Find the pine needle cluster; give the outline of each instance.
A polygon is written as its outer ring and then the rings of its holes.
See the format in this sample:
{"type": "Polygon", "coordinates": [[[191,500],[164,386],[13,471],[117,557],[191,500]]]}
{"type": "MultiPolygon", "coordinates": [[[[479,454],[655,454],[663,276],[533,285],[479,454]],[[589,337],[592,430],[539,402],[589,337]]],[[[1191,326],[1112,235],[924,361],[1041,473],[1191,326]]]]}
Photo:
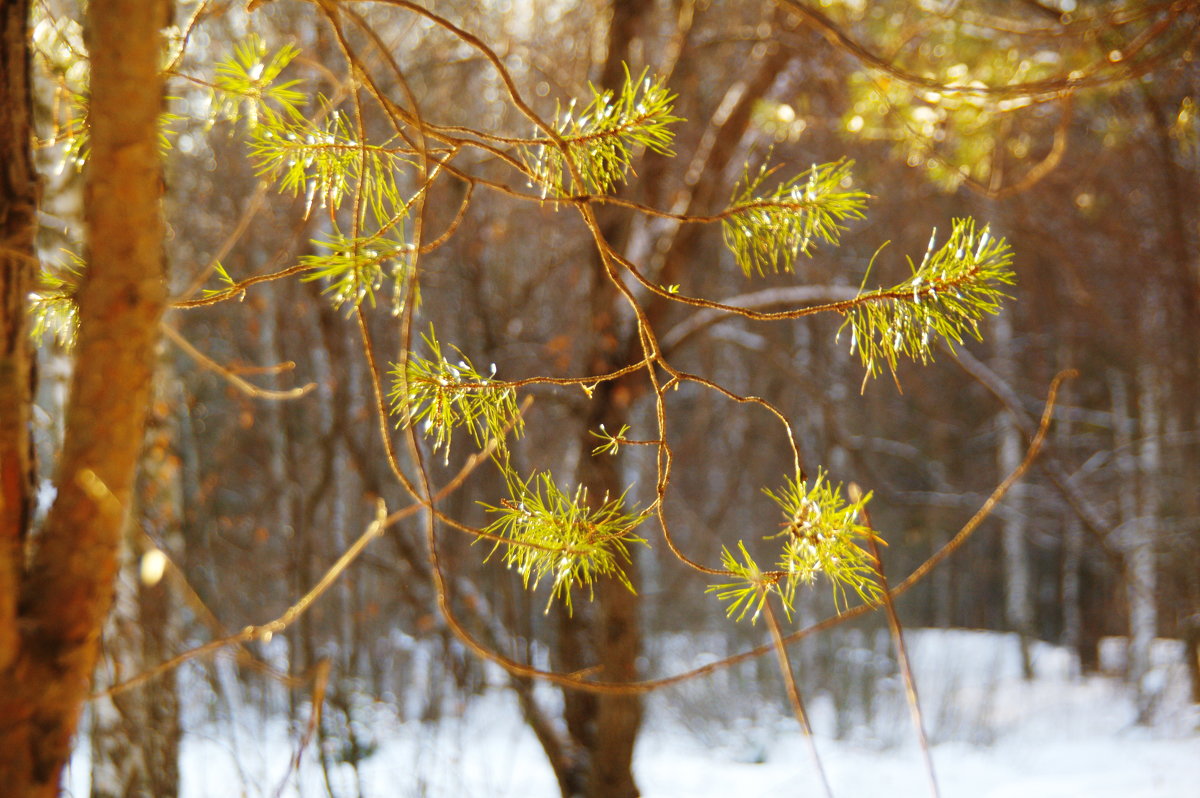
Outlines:
{"type": "Polygon", "coordinates": [[[276,181],[282,191],[298,195],[303,189],[309,211],[316,199],[323,208],[338,209],[346,198],[358,190],[377,219],[385,221],[404,214],[407,206],[396,181],[396,173],[412,164],[405,149],[363,142],[355,135],[345,114],[322,103],[326,110],[321,121],[285,117],[275,114],[265,115],[253,133],[250,150],[258,175],[276,181]]]}
{"type": "Polygon", "coordinates": [[[412,247],[405,237],[410,201],[401,190],[397,176],[413,163],[404,148],[363,142],[346,115],[319,95],[317,113],[310,119],[300,112],[306,101],[299,79],[280,81],[279,76],[300,52],[291,44],[269,54],[261,38],[252,34],[235,46],[233,54],[218,64],[212,95],[212,119],[247,120],[250,135],[249,150],[257,176],[273,181],[282,193],[305,194],[307,215],[315,202],[329,211],[335,229],[325,239],[312,241],[318,251],[300,258],[308,268],[307,280],[323,280],[329,284],[325,290],[335,307],[375,304],[376,294],[387,280],[393,284],[392,313],[400,314],[411,272],[412,247]],[[361,197],[360,222],[369,214],[375,219],[370,232],[346,235],[339,231],[334,213],[348,197],[361,197]]]}
{"type": "Polygon", "coordinates": [[[392,414],[400,416],[398,426],[422,425],[425,434],[434,438],[434,451],[442,449],[447,463],[453,434],[456,429],[465,429],[480,449],[493,440],[499,451],[506,452],[506,436],[509,430],[518,437],[523,429],[523,420],[516,402],[516,391],[504,383],[495,381],[495,365],[488,374],[481,373],[457,347],[451,347],[459,360],[453,364],[445,355],[432,327],[422,338],[430,354],[426,357],[410,354],[404,366],[396,365],[392,368],[393,385],[388,397],[392,414]]]}
{"type": "Polygon", "coordinates": [[[808,487],[797,477],[789,478],[778,492],[763,490],[781,508],[785,520],[778,536],[786,541],[777,567],[785,573],[781,594],[785,607],[792,608],[797,585],[814,583],[818,574],[822,574],[829,580],[836,605],[845,606],[846,589],[851,590],[866,602],[874,601],[879,595],[875,568],[870,553],[858,544],[874,534],[871,529],[858,522],[862,509],[871,498],[869,493],[850,503],[842,495],[842,484],[832,484],[822,470],[808,487]]]}
{"type": "Polygon", "coordinates": [[[385,280],[393,284],[391,312],[398,316],[403,309],[407,282],[412,272],[412,247],[404,238],[404,224],[399,223],[390,230],[352,238],[335,231],[324,240],[314,240],[312,244],[326,251],[300,257],[300,262],[309,268],[304,280],[323,280],[328,283],[323,292],[329,295],[335,309],[347,304],[356,308],[365,301],[373,308],[376,303],[376,292],[382,289],[385,280]]]}
{"type": "Polygon", "coordinates": [[[858,543],[874,533],[857,520],[870,495],[849,503],[842,495],[842,486],[830,484],[824,472],[820,472],[809,487],[797,476],[787,480],[778,492],[763,490],[783,511],[782,531],[769,538],[784,538],[784,545],[775,570],[765,570],[759,566],[742,541],[738,542],[738,556],[723,547],[722,566],[736,581],[711,586],[706,590],[728,604],[727,616],[740,621],[749,613],[755,621],[771,595],[776,595],[790,618],[798,586],[812,584],[822,573],[830,583],[836,607],[845,607],[848,589],[867,602],[877,601],[880,591],[870,554],[858,543]]]}
{"type": "Polygon", "coordinates": [[[301,108],[305,105],[306,96],[295,88],[303,82],[299,79],[278,82],[279,75],[301,53],[294,45],[288,44],[268,56],[266,44],[258,34],[251,34],[236,45],[232,56],[217,62],[210,100],[210,124],[219,118],[235,123],[244,118],[251,130],[257,129],[261,121],[267,121],[279,112],[294,120],[302,120],[301,108]]]}
{"type": "Polygon", "coordinates": [[[722,226],[725,243],[746,276],[793,271],[799,255],[810,256],[817,241],[837,245],[846,222],[863,218],[868,194],[847,189],[852,180],[852,161],[838,161],[812,167],[794,178],[782,182],[769,191],[763,192],[763,185],[778,169],[763,165],[754,177],[746,170],[741,180],[735,185],[730,205],[723,215],[722,226]]]}
{"type": "Polygon", "coordinates": [[[547,578],[553,585],[546,606],[546,612],[555,598],[562,599],[569,613],[573,610],[572,589],[587,588],[590,601],[596,578],[607,576],[615,578],[631,591],[635,590],[622,565],[630,561],[629,545],[647,543],[644,539],[633,534],[633,530],[648,517],[646,513],[625,507],[625,495],[615,498],[604,497],[598,506],[591,506],[586,488],[577,486],[573,492],[563,491],[548,472],[541,472],[524,481],[510,477],[510,498],[502,500],[498,506],[483,505],[488,512],[497,515],[485,532],[503,539],[492,550],[504,546],[504,563],[520,574],[527,589],[535,589],[547,578]]]}
{"type": "Polygon", "coordinates": [[[851,331],[851,353],[858,354],[866,370],[865,378],[878,375],[885,364],[894,376],[898,359],[903,356],[925,363],[932,359],[932,347],[938,338],[961,345],[966,334],[981,340],[979,324],[985,314],[997,314],[1006,295],[1002,287],[1014,283],[1011,248],[1005,239],[992,237],[987,226],[977,232],[972,218],[954,220],[949,240],[935,251],[937,231],[933,231],[925,254],[919,266],[908,260],[912,273],[907,280],[890,288],[861,292],[849,309],[839,334],[848,326],[851,331]]]}
{"type": "Polygon", "coordinates": [[[645,70],[635,81],[626,70],[625,81],[620,93],[590,87],[592,94],[590,102],[577,114],[573,99],[564,111],[556,108],[554,128],[565,144],[565,150],[547,138],[539,138],[522,148],[521,157],[545,196],[565,196],[580,192],[599,194],[608,192],[630,172],[633,158],[638,148],[647,148],[664,155],[670,155],[673,136],[670,125],[681,120],[671,114],[674,97],[658,79],[652,79],[645,70]]]}
{"type": "Polygon", "coordinates": [[[70,351],[75,344],[79,321],[77,297],[85,266],[84,261],[75,253],[63,250],[67,260],[56,267],[44,266],[40,272],[36,289],[31,294],[29,308],[32,319],[31,335],[36,340],[41,340],[50,333],[63,349],[70,351]]]}

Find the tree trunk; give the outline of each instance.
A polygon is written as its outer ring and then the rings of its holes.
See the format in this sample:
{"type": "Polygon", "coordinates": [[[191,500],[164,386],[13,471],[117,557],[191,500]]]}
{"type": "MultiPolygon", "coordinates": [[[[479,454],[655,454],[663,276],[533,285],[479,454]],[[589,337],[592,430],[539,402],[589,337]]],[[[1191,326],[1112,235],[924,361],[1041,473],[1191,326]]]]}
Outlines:
{"type": "MultiPolygon", "coordinates": [[[[1010,490],[1005,500],[1006,512],[1001,519],[1005,570],[1005,616],[1009,628],[1019,634],[1023,673],[1026,679],[1033,678],[1029,647],[1033,631],[1033,614],[1031,574],[1028,549],[1025,509],[1025,486],[1018,481],[1010,490]]],[[[1002,409],[997,417],[998,435],[997,465],[1001,478],[1015,471],[1021,461],[1024,447],[1017,422],[1010,411],[1002,409]]],[[[997,317],[994,329],[996,352],[996,371],[1009,386],[1015,387],[1016,375],[1012,320],[1008,313],[1002,313],[997,317]]]]}
{"type": "Polygon", "coordinates": [[[1138,722],[1149,724],[1159,691],[1148,678],[1151,667],[1151,649],[1158,627],[1157,590],[1157,572],[1155,560],[1155,530],[1161,505],[1161,445],[1160,441],[1161,391],[1160,375],[1150,363],[1142,363],[1137,372],[1140,433],[1137,452],[1140,489],[1138,493],[1137,513],[1129,560],[1130,648],[1130,675],[1137,689],[1138,722]]]}
{"type": "Polygon", "coordinates": [[[23,568],[23,544],[27,533],[34,489],[30,418],[33,390],[34,358],[26,320],[26,298],[31,288],[36,265],[34,242],[37,220],[38,185],[32,158],[32,104],[27,46],[28,0],[0,0],[0,674],[6,674],[18,649],[17,600],[23,568]]]}
{"type": "MultiPolygon", "coordinates": [[[[643,713],[639,697],[566,692],[564,715],[572,742],[571,773],[557,773],[565,795],[592,798],[634,798],[639,794],[632,773],[633,752],[643,713]]],[[[637,674],[637,659],[641,651],[640,598],[615,580],[603,579],[598,582],[596,608],[577,608],[574,619],[563,617],[560,623],[559,668],[570,671],[598,664],[603,680],[633,680],[637,674]]],[[[689,214],[705,213],[723,184],[721,178],[737,151],[749,124],[754,104],[769,90],[790,57],[776,49],[757,61],[755,70],[712,118],[711,126],[695,156],[688,186],[674,209],[689,214]]],[[[641,374],[597,386],[582,433],[579,478],[594,503],[619,495],[626,489],[619,476],[620,457],[591,457],[595,439],[588,434],[603,423],[606,429],[619,430],[628,421],[631,405],[640,390],[641,374]]],[[[636,327],[623,324],[618,302],[624,301],[603,274],[602,264],[596,263],[591,304],[593,350],[589,353],[587,367],[592,373],[607,373],[643,359],[636,327]]],[[[615,0],[609,50],[601,86],[614,89],[623,75],[622,65],[637,31],[638,18],[650,5],[628,0],[615,0]]],[[[667,284],[688,261],[698,240],[696,226],[676,226],[663,236],[656,280],[667,284]]],[[[619,222],[626,217],[601,207],[596,213],[607,244],[619,253],[626,249],[629,230],[619,222]]],[[[654,298],[645,309],[651,325],[660,320],[666,304],[654,298]]],[[[636,561],[629,564],[626,575],[635,587],[640,584],[636,561]]]]}
{"type": "MultiPolygon", "coordinates": [[[[182,551],[181,516],[181,488],[178,461],[173,452],[169,399],[165,395],[168,373],[163,362],[155,378],[155,409],[150,418],[135,504],[125,532],[125,547],[112,610],[106,624],[97,681],[116,684],[169,659],[179,648],[179,606],[161,572],[151,566],[160,543],[177,559],[182,551]]],[[[92,798],[175,798],[179,792],[179,747],[182,735],[174,670],[126,692],[92,702],[92,798]]]]}
{"type": "MultiPolygon", "coordinates": [[[[1068,509],[1062,521],[1063,528],[1062,557],[1060,585],[1061,599],[1062,644],[1077,654],[1080,675],[1086,671],[1089,658],[1084,652],[1085,639],[1084,631],[1082,570],[1084,566],[1084,532],[1082,524],[1078,517],[1068,509]]],[[[1068,452],[1074,429],[1070,418],[1063,418],[1057,422],[1055,430],[1055,445],[1058,454],[1062,455],[1068,452]]],[[[1060,395],[1060,400],[1064,406],[1069,405],[1068,390],[1065,386],[1060,395]]],[[[1070,357],[1064,357],[1063,361],[1069,361],[1070,357]]]]}
{"type": "Polygon", "coordinates": [[[1140,409],[1143,441],[1134,441],[1135,420],[1129,414],[1129,398],[1124,376],[1114,371],[1110,376],[1117,450],[1118,494],[1121,521],[1119,544],[1127,562],[1125,591],[1128,611],[1129,642],[1125,676],[1137,689],[1138,722],[1147,722],[1152,702],[1147,690],[1147,676],[1150,663],[1150,648],[1156,633],[1157,615],[1154,599],[1155,573],[1153,552],[1152,515],[1156,510],[1151,499],[1158,491],[1147,484],[1157,478],[1157,413],[1149,387],[1143,383],[1140,409]],[[1139,490],[1139,477],[1144,486],[1139,490]]]}
{"type": "MultiPolygon", "coordinates": [[[[564,798],[635,798],[639,794],[632,773],[632,755],[642,716],[641,701],[637,696],[596,695],[565,690],[563,718],[571,741],[566,755],[553,763],[564,798]]],[[[574,618],[558,607],[559,665],[572,671],[599,664],[604,680],[628,680],[636,677],[636,662],[641,646],[638,598],[615,579],[601,578],[596,587],[596,606],[577,608],[574,618]]],[[[612,382],[597,388],[580,434],[579,482],[587,489],[589,501],[599,503],[623,493],[613,458],[598,459],[591,456],[594,439],[587,434],[603,421],[608,429],[621,429],[628,407],[618,400],[612,382]]],[[[593,350],[589,353],[587,367],[597,373],[610,372],[621,357],[617,302],[621,299],[605,276],[599,253],[593,267],[591,309],[593,350]]],[[[638,33],[640,21],[651,6],[638,0],[613,0],[606,59],[598,85],[618,91],[632,42],[638,33]]],[[[603,233],[609,245],[620,252],[628,230],[620,225],[621,216],[601,207],[597,213],[603,233]]],[[[633,586],[639,585],[634,562],[628,563],[627,576],[633,586]]]]}
{"type": "MultiPolygon", "coordinates": [[[[632,773],[633,751],[642,718],[642,700],[636,695],[594,695],[594,728],[590,743],[590,771],[586,795],[590,798],[635,798],[639,794],[632,773]]],[[[597,583],[598,615],[596,627],[592,632],[596,660],[603,679],[615,681],[633,681],[637,675],[636,661],[641,651],[640,598],[615,579],[605,577],[597,583]]],[[[580,482],[587,486],[589,499],[596,507],[624,492],[615,457],[590,457],[591,439],[585,429],[580,474],[580,482]]],[[[621,429],[627,417],[627,407],[613,394],[611,382],[606,391],[597,390],[588,429],[621,429]]],[[[640,585],[635,550],[625,566],[626,575],[632,585],[640,585]]]]}
{"type": "MultiPolygon", "coordinates": [[[[96,661],[100,631],[108,612],[135,469],[142,446],[159,321],[166,301],[162,251],[161,180],[157,122],[162,103],[159,32],[166,22],[168,5],[162,0],[93,0],[88,9],[87,26],[91,66],[90,127],[92,150],[86,181],[85,206],[89,264],[79,294],[80,328],[56,486],[58,493],[40,534],[33,538],[28,571],[20,583],[15,652],[10,628],[0,675],[0,783],[13,798],[55,797],[96,661]]],[[[18,11],[6,2],[4,17],[18,11]]],[[[6,47],[13,43],[6,21],[6,47]]]]}

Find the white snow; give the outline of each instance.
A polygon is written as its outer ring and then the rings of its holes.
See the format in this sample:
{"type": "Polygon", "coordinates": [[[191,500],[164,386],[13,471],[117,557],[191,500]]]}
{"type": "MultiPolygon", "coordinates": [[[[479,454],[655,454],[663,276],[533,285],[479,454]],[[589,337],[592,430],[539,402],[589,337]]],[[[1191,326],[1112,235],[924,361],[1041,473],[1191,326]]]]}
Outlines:
{"type": "MultiPolygon", "coordinates": [[[[1033,645],[1034,681],[1022,680],[1016,639],[1007,635],[956,630],[919,630],[907,632],[941,794],[945,798],[1200,798],[1200,706],[1190,704],[1180,643],[1157,641],[1154,677],[1160,688],[1154,725],[1136,726],[1134,694],[1114,673],[1080,678],[1071,653],[1043,643],[1033,645]]],[[[329,779],[337,796],[484,798],[558,796],[557,786],[539,746],[507,691],[499,687],[461,706],[458,717],[433,723],[399,722],[390,706],[362,703],[356,731],[379,747],[359,765],[360,794],[353,769],[343,763],[330,768],[329,779]]],[[[670,703],[684,694],[667,692],[652,699],[635,757],[635,774],[645,798],[709,798],[767,794],[820,795],[812,760],[779,687],[778,700],[728,696],[737,707],[714,707],[707,721],[685,716],[670,703]]],[[[232,721],[207,722],[185,737],[182,759],[183,798],[317,798],[328,794],[313,740],[304,753],[297,773],[291,769],[301,734],[248,710],[232,721]]],[[[816,730],[816,743],[835,796],[862,798],[930,795],[927,777],[897,680],[889,676],[876,685],[874,710],[837,739],[832,699],[821,691],[806,697],[816,730]]],[[[87,795],[87,752],[78,752],[69,775],[70,795],[87,795]]],[[[1101,648],[1104,668],[1119,669],[1124,641],[1110,640],[1101,648]]],[[[720,690],[707,694],[710,701],[721,702],[720,690]]]]}

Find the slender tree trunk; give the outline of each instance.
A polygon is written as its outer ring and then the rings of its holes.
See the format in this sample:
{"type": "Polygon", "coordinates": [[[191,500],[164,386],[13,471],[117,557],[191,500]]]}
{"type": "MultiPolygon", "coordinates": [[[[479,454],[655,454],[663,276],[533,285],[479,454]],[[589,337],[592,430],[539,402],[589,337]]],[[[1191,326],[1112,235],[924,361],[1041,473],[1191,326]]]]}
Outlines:
{"type": "Polygon", "coordinates": [[[34,487],[30,419],[34,373],[34,358],[24,310],[36,267],[34,243],[37,220],[38,185],[32,158],[32,105],[27,44],[28,0],[0,0],[0,677],[9,669],[18,650],[17,600],[23,568],[23,544],[27,534],[34,487]]]}
{"type": "MultiPolygon", "coordinates": [[[[636,696],[566,693],[564,717],[574,746],[565,761],[571,763],[572,772],[558,775],[565,794],[601,798],[633,798],[639,794],[632,773],[632,757],[642,716],[641,700],[636,696]]],[[[569,671],[598,664],[604,680],[629,680],[636,677],[641,644],[640,599],[615,580],[599,580],[596,608],[577,608],[575,619],[560,619],[559,666],[569,671]]],[[[755,69],[715,114],[694,158],[688,185],[675,210],[691,214],[706,212],[715,195],[723,191],[721,177],[736,153],[748,128],[753,106],[769,90],[790,57],[778,49],[757,60],[755,69]]],[[[590,501],[602,502],[625,491],[619,475],[619,457],[592,458],[594,439],[587,434],[603,423],[608,430],[619,430],[628,420],[642,377],[598,385],[581,436],[580,483],[587,487],[590,501]]],[[[593,349],[589,354],[587,368],[594,373],[610,372],[642,358],[636,329],[624,324],[618,303],[623,301],[596,264],[591,307],[593,349]]],[[[651,6],[634,0],[615,0],[609,50],[601,86],[614,89],[623,77],[623,66],[641,14],[651,6]]],[[[660,242],[662,259],[655,264],[658,282],[668,283],[690,260],[697,242],[696,226],[683,226],[668,231],[660,242]]],[[[606,242],[619,253],[627,247],[628,229],[616,222],[624,216],[601,209],[597,213],[606,242]]],[[[661,318],[666,305],[654,300],[645,308],[652,325],[661,318]]],[[[640,585],[636,562],[629,564],[627,575],[632,585],[640,585]]]]}
{"type": "MultiPolygon", "coordinates": [[[[100,630],[108,612],[149,398],[158,325],[166,300],[162,253],[161,180],[157,122],[162,103],[159,32],[168,18],[164,0],[93,0],[88,7],[87,34],[91,62],[90,103],[91,161],[86,179],[85,208],[89,264],[79,294],[80,328],[56,486],[58,494],[41,531],[32,542],[28,571],[21,580],[15,652],[10,628],[0,666],[0,783],[12,798],[50,798],[55,797],[96,661],[100,630]]],[[[5,2],[4,18],[17,10],[5,2]]],[[[6,315],[6,325],[21,326],[6,315]]]]}
{"type": "MultiPolygon", "coordinates": [[[[1029,650],[1033,629],[1032,589],[1025,515],[1025,486],[1019,482],[1011,488],[1005,502],[1007,511],[1002,519],[1002,534],[1005,568],[1005,615],[1009,628],[1019,634],[1024,678],[1032,678],[1032,667],[1029,650]]],[[[998,434],[997,466],[1001,476],[1012,473],[1020,464],[1024,448],[1017,422],[1009,411],[1002,410],[997,418],[998,434]]],[[[997,317],[994,327],[994,338],[996,349],[996,371],[1008,385],[1015,386],[1015,357],[1011,316],[1005,313],[997,317]]]]}
{"type": "Polygon", "coordinates": [[[1137,372],[1140,441],[1137,448],[1139,479],[1137,515],[1129,562],[1130,578],[1130,675],[1137,687],[1139,723],[1149,723],[1158,695],[1148,678],[1151,665],[1151,649],[1158,627],[1157,592],[1157,572],[1155,558],[1155,531],[1161,503],[1161,455],[1160,430],[1162,384],[1157,370],[1150,363],[1142,363],[1137,372]]]}
{"type": "MultiPolygon", "coordinates": [[[[159,542],[178,557],[182,550],[181,517],[182,490],[177,457],[173,453],[165,361],[155,376],[155,409],[150,418],[134,510],[126,527],[124,554],[112,609],[106,625],[98,679],[112,685],[169,659],[178,649],[178,604],[161,573],[152,565],[159,542]]],[[[92,702],[92,798],[174,798],[179,792],[179,747],[182,735],[174,670],[130,691],[92,702]]]]}
{"type": "MultiPolygon", "coordinates": [[[[1084,658],[1081,652],[1083,641],[1082,585],[1081,572],[1083,565],[1083,527],[1076,515],[1068,510],[1062,522],[1063,548],[1060,585],[1061,599],[1062,644],[1078,655],[1080,674],[1084,669],[1084,658]]],[[[1059,454],[1065,454],[1069,449],[1073,429],[1070,419],[1064,418],[1057,423],[1055,430],[1055,446],[1059,454]]],[[[1067,387],[1060,394],[1060,401],[1064,406],[1069,404],[1067,387]]],[[[1065,366],[1071,357],[1062,357],[1065,366]]]]}
{"type": "MultiPolygon", "coordinates": [[[[559,761],[568,771],[556,773],[565,798],[636,798],[638,791],[632,774],[632,756],[642,717],[641,700],[636,696],[595,695],[574,691],[564,692],[564,719],[571,742],[559,761]]],[[[595,607],[580,607],[572,618],[559,607],[559,662],[570,671],[599,664],[604,680],[634,679],[641,642],[638,598],[616,580],[605,578],[598,580],[595,607]]],[[[628,412],[626,387],[606,383],[597,389],[580,435],[580,483],[586,487],[590,502],[601,503],[624,492],[611,457],[604,462],[590,456],[593,439],[587,434],[603,421],[608,429],[620,429],[628,412]]],[[[604,276],[599,257],[594,265],[591,302],[592,340],[598,342],[588,358],[588,367],[596,373],[611,371],[621,356],[617,292],[604,276]]],[[[607,54],[599,86],[618,90],[633,39],[638,35],[642,18],[652,5],[635,0],[612,0],[607,54]]],[[[598,214],[603,234],[613,249],[622,250],[627,230],[618,223],[621,217],[601,209],[598,214]]],[[[633,586],[639,584],[635,563],[630,563],[626,574],[633,586]]]]}
{"type": "MultiPolygon", "coordinates": [[[[642,718],[642,702],[639,696],[602,695],[594,698],[594,733],[592,737],[588,797],[593,798],[635,798],[639,794],[632,773],[633,751],[642,718]]],[[[593,632],[596,661],[605,680],[632,681],[637,677],[637,661],[642,645],[639,597],[615,579],[605,578],[597,584],[598,626],[593,632]]],[[[598,506],[624,492],[615,457],[591,457],[588,448],[591,444],[586,439],[579,444],[584,448],[579,480],[588,488],[589,500],[598,506]]],[[[606,429],[620,429],[626,418],[628,409],[620,400],[598,390],[593,416],[589,421],[589,429],[596,429],[603,423],[606,429]]],[[[640,585],[635,550],[624,570],[632,585],[640,585]]]]}
{"type": "MultiPolygon", "coordinates": [[[[1157,613],[1154,599],[1155,573],[1153,549],[1152,516],[1156,509],[1157,488],[1145,485],[1139,490],[1139,479],[1146,484],[1157,478],[1157,409],[1151,396],[1143,395],[1140,409],[1143,440],[1134,441],[1135,420],[1129,414],[1129,397],[1124,376],[1115,372],[1110,375],[1117,449],[1117,468],[1120,484],[1118,491],[1121,521],[1120,545],[1126,557],[1126,598],[1128,609],[1129,640],[1126,675],[1137,690],[1138,721],[1148,721],[1152,702],[1146,679],[1150,662],[1150,648],[1156,633],[1157,613]]],[[[1151,389],[1143,383],[1141,390],[1148,393],[1151,389]]]]}

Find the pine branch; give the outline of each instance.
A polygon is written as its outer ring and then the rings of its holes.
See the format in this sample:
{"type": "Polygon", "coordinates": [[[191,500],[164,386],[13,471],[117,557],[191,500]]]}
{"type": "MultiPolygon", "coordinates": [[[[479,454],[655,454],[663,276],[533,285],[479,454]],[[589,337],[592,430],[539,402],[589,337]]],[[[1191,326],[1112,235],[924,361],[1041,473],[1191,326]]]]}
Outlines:
{"type": "Polygon", "coordinates": [[[384,222],[406,212],[407,202],[403,199],[396,181],[396,172],[412,165],[412,161],[402,149],[362,142],[356,138],[345,115],[338,110],[329,110],[320,122],[285,117],[268,110],[262,114],[259,125],[253,131],[250,148],[257,175],[277,182],[280,190],[297,195],[304,189],[308,211],[318,198],[322,207],[339,208],[344,199],[359,190],[377,219],[384,222]]]}
{"type": "Polygon", "coordinates": [[[575,100],[571,101],[566,110],[556,109],[554,128],[565,144],[565,151],[548,138],[537,138],[520,149],[521,158],[545,196],[568,196],[575,193],[605,194],[630,173],[635,151],[643,147],[670,156],[673,137],[670,126],[681,119],[671,115],[674,96],[667,90],[659,79],[652,80],[644,70],[637,80],[632,79],[626,67],[626,80],[619,94],[590,87],[593,97],[580,113],[575,113],[575,100]]]}
{"type": "Polygon", "coordinates": [[[705,590],[728,604],[727,616],[741,622],[749,612],[753,624],[762,612],[771,593],[777,595],[789,619],[794,608],[796,592],[801,584],[813,584],[820,573],[830,582],[836,607],[846,607],[846,591],[851,590],[869,604],[878,598],[879,588],[870,555],[858,542],[874,534],[857,520],[871,495],[861,497],[848,504],[842,496],[840,484],[831,485],[822,470],[809,488],[799,476],[789,479],[778,493],[767,489],[763,492],[779,505],[785,518],[783,531],[769,538],[786,537],[777,570],[763,570],[748,552],[743,542],[738,542],[740,559],[726,548],[722,548],[722,565],[736,581],[711,586],[705,590]]]}
{"type": "Polygon", "coordinates": [[[844,607],[847,587],[868,603],[878,598],[879,588],[870,554],[857,543],[873,536],[872,531],[858,520],[871,496],[866,494],[849,503],[842,497],[842,485],[830,483],[824,471],[819,471],[810,488],[797,476],[787,480],[778,494],[766,488],[765,493],[779,505],[785,518],[782,531],[776,537],[786,537],[784,550],[779,561],[779,568],[787,576],[782,580],[780,592],[784,608],[790,612],[794,604],[795,592],[799,584],[812,584],[818,574],[824,574],[831,584],[835,605],[844,607]]]}
{"type": "Polygon", "coordinates": [[[308,272],[302,279],[306,281],[322,279],[329,283],[323,292],[330,295],[334,307],[338,308],[347,303],[356,308],[365,300],[374,308],[376,302],[375,293],[383,287],[385,280],[392,282],[391,312],[397,317],[402,312],[407,292],[407,284],[413,270],[413,246],[404,240],[404,227],[400,218],[394,226],[393,235],[383,232],[352,238],[337,232],[331,233],[326,240],[313,240],[313,244],[328,252],[303,256],[300,261],[308,272]]]}
{"type": "Polygon", "coordinates": [[[501,501],[499,506],[483,505],[487,511],[498,516],[486,529],[487,533],[507,539],[504,550],[504,563],[520,574],[527,589],[536,589],[543,579],[551,579],[552,589],[546,607],[546,612],[555,598],[561,599],[570,613],[573,609],[572,589],[587,587],[590,601],[596,578],[607,576],[615,578],[633,593],[634,589],[621,564],[630,561],[629,544],[647,544],[631,532],[649,515],[636,510],[625,510],[625,494],[612,500],[607,496],[598,508],[590,508],[587,489],[579,485],[572,494],[562,491],[548,472],[541,472],[524,482],[510,475],[510,498],[501,501]]]}
{"type": "Polygon", "coordinates": [[[851,160],[818,165],[760,195],[764,183],[779,167],[768,169],[765,163],[753,178],[747,169],[735,187],[729,208],[721,215],[725,243],[746,276],[793,271],[799,255],[811,256],[816,241],[837,245],[846,221],[862,218],[868,194],[862,192],[845,190],[851,183],[851,160]]]}
{"type": "Polygon", "coordinates": [[[388,396],[391,413],[401,416],[397,426],[407,427],[419,423],[423,424],[425,435],[434,437],[434,450],[442,449],[447,462],[454,429],[465,429],[477,445],[482,449],[495,440],[498,454],[503,457],[507,456],[506,435],[510,429],[518,438],[523,430],[523,420],[516,402],[516,391],[509,384],[494,381],[495,365],[487,376],[477,370],[460,350],[453,348],[460,359],[456,365],[447,361],[431,324],[428,334],[422,336],[431,356],[426,357],[410,354],[404,367],[395,364],[391,372],[395,382],[388,396]]]}
{"type": "Polygon", "coordinates": [[[954,220],[951,235],[942,247],[934,251],[937,231],[933,231],[927,250],[919,266],[908,261],[913,274],[907,280],[891,288],[861,293],[845,312],[846,318],[838,334],[848,326],[851,330],[851,353],[857,353],[866,369],[864,380],[881,372],[881,364],[886,364],[893,377],[900,356],[926,363],[932,359],[932,347],[940,337],[948,344],[962,343],[966,335],[981,339],[979,323],[985,314],[998,314],[1002,300],[1008,297],[1001,286],[1014,284],[1011,249],[1005,239],[992,237],[987,226],[977,234],[972,218],[954,220]]]}
{"type": "Polygon", "coordinates": [[[289,43],[268,57],[266,44],[258,34],[251,34],[235,46],[233,55],[219,62],[215,69],[216,77],[211,90],[210,107],[210,123],[220,117],[234,123],[245,117],[251,130],[257,129],[264,114],[278,113],[266,104],[271,103],[293,121],[303,121],[300,109],[305,103],[306,96],[293,88],[304,81],[297,79],[279,83],[275,82],[281,73],[301,51],[289,43]]]}
{"type": "Polygon", "coordinates": [[[729,603],[727,609],[727,617],[740,621],[753,609],[751,620],[754,624],[762,612],[770,594],[778,591],[779,574],[764,572],[749,553],[743,541],[738,541],[738,548],[741,555],[740,560],[725,547],[722,547],[722,567],[738,581],[706,587],[706,593],[715,593],[718,600],[729,603]]]}

